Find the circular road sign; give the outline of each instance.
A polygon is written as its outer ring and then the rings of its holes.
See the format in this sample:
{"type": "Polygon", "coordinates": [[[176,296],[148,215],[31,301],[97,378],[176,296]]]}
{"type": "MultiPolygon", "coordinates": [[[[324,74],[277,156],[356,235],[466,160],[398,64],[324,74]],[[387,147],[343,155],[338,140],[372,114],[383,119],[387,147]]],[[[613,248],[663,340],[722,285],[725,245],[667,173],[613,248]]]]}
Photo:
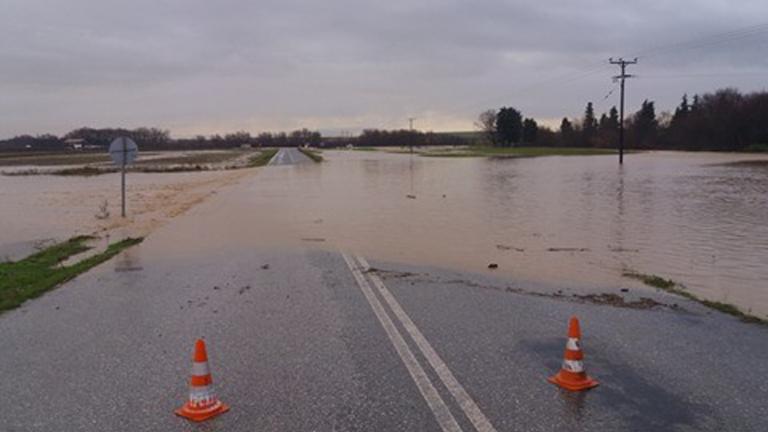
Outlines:
{"type": "Polygon", "coordinates": [[[125,137],[118,137],[111,142],[109,149],[109,153],[115,165],[121,166],[131,164],[136,159],[138,152],[138,146],[132,139],[125,137]]]}

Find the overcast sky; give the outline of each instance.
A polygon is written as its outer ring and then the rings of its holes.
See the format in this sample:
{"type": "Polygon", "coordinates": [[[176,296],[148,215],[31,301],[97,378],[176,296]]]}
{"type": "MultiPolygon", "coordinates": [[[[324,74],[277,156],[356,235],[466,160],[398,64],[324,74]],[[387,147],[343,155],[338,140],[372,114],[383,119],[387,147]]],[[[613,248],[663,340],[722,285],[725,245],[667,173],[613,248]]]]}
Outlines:
{"type": "Polygon", "coordinates": [[[374,2],[359,0],[176,0],[91,0],[3,0],[0,4],[0,138],[23,133],[63,133],[81,126],[162,127],[179,137],[242,130],[254,133],[308,127],[330,133],[373,127],[388,128],[408,127],[408,117],[416,117],[415,126],[423,130],[469,130],[481,110],[509,104],[548,124],[564,116],[579,117],[588,101],[593,101],[599,114],[618,102],[618,91],[604,98],[615,86],[609,78],[618,71],[606,63],[608,57],[641,55],[640,63],[629,70],[639,76],[628,84],[628,110],[635,111],[644,98],[655,100],[659,111],[672,109],[683,95],[729,86],[748,91],[768,89],[768,25],[752,27],[768,22],[768,0],[580,0],[513,1],[485,0],[391,0],[374,2]],[[738,31],[712,39],[708,36],[738,31]]]}

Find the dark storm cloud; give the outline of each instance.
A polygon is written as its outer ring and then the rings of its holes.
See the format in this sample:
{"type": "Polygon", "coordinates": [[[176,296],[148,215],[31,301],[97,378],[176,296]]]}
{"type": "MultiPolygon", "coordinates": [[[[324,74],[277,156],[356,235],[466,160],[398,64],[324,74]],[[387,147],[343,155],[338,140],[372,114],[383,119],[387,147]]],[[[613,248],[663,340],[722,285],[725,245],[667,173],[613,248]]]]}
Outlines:
{"type": "Polygon", "coordinates": [[[647,53],[634,71],[641,76],[631,84],[630,104],[649,97],[669,109],[684,92],[700,92],[731,84],[745,90],[763,89],[761,73],[768,69],[765,53],[768,30],[711,40],[698,38],[755,25],[768,9],[763,1],[740,1],[738,5],[722,1],[567,1],[527,2],[495,1],[403,1],[369,2],[338,0],[312,1],[32,1],[6,0],[0,7],[0,119],[0,137],[25,132],[62,132],[83,125],[151,125],[169,128],[178,134],[207,133],[234,129],[259,130],[306,126],[329,129],[356,129],[369,126],[402,127],[407,116],[417,115],[419,127],[438,129],[469,128],[478,111],[503,104],[518,106],[527,114],[543,119],[578,115],[588,100],[595,101],[599,109],[607,109],[614,99],[601,100],[612,87],[610,67],[600,68],[609,56],[647,53]],[[669,46],[687,40],[703,40],[708,44],[669,46]]]}

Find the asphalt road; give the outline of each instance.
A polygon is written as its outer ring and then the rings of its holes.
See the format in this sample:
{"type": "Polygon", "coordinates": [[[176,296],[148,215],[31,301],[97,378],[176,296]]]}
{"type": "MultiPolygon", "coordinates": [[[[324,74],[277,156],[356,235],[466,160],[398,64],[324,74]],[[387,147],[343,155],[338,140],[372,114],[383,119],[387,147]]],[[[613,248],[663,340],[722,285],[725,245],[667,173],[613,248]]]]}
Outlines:
{"type": "Polygon", "coordinates": [[[768,384],[762,377],[768,355],[768,327],[746,324],[680,299],[681,309],[633,310],[533,294],[553,289],[480,275],[366,260],[350,252],[266,247],[243,228],[248,212],[232,212],[227,205],[254,186],[247,181],[212,198],[161,229],[136,248],[20,308],[0,315],[0,407],[0,431],[192,431],[616,431],[768,431],[768,384]],[[200,336],[207,340],[214,382],[222,400],[232,407],[230,412],[199,426],[172,414],[184,402],[194,340],[200,336]],[[569,316],[581,317],[586,368],[602,385],[586,393],[572,394],[545,381],[560,367],[569,316]]]}
{"type": "Polygon", "coordinates": [[[307,157],[296,148],[280,148],[273,158],[270,160],[269,165],[288,165],[312,162],[312,160],[307,157]]]}

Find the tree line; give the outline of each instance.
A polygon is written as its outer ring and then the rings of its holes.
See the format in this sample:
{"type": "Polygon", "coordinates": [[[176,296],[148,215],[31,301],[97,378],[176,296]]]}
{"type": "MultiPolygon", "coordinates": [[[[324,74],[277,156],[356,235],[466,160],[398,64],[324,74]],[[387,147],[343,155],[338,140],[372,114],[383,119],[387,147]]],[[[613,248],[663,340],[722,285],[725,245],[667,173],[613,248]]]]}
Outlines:
{"type": "Polygon", "coordinates": [[[484,140],[494,146],[505,147],[510,147],[516,145],[538,145],[540,128],[535,120],[531,118],[524,118],[519,110],[511,107],[503,107],[497,110],[487,110],[480,114],[476,126],[482,131],[484,140]]]}
{"type": "MultiPolygon", "coordinates": [[[[727,88],[691,97],[684,95],[674,111],[657,114],[654,101],[644,100],[637,111],[626,116],[624,124],[626,148],[635,149],[701,150],[714,151],[768,151],[768,92],[755,92],[743,94],[734,89],[727,88]]],[[[528,145],[545,146],[614,148],[618,145],[620,126],[619,112],[615,106],[597,118],[592,102],[587,102],[582,118],[576,119],[563,118],[557,130],[538,126],[533,119],[525,119],[517,109],[506,107],[496,110],[487,110],[480,114],[477,123],[486,143],[495,146],[528,145]]]]}
{"type": "Polygon", "coordinates": [[[157,128],[149,128],[143,127],[134,129],[114,128],[92,128],[84,127],[69,132],[60,137],[48,134],[34,136],[28,135],[22,135],[0,141],[0,151],[38,150],[43,151],[58,151],[67,149],[71,142],[77,142],[84,145],[86,149],[106,149],[115,137],[124,136],[129,137],[138,143],[142,149],[159,150],[218,149],[235,148],[244,146],[261,147],[294,147],[306,145],[319,146],[324,138],[318,131],[311,131],[305,128],[288,133],[282,132],[274,133],[266,132],[253,136],[248,132],[240,131],[223,135],[216,134],[208,136],[200,135],[190,138],[172,138],[169,131],[157,128]]]}
{"type": "MultiPolygon", "coordinates": [[[[355,137],[344,138],[338,144],[348,144],[365,147],[408,147],[412,146],[416,147],[429,146],[466,145],[467,141],[458,136],[447,134],[441,134],[402,129],[396,130],[370,129],[365,129],[359,136],[355,137]]],[[[335,141],[330,141],[328,145],[337,146],[335,141]]]]}
{"type": "Polygon", "coordinates": [[[307,145],[315,147],[341,147],[349,145],[372,147],[388,146],[405,147],[412,146],[465,145],[469,142],[460,136],[410,130],[365,129],[360,135],[352,137],[323,137],[320,132],[304,128],[287,133],[283,132],[265,132],[255,135],[242,131],[222,135],[216,134],[208,136],[200,135],[189,138],[172,138],[169,131],[156,128],[139,128],[135,129],[113,128],[84,128],[71,131],[60,137],[48,134],[35,136],[23,135],[0,142],[0,151],[38,150],[43,151],[58,151],[67,149],[72,140],[77,140],[90,149],[105,149],[117,136],[126,136],[137,142],[143,150],[169,150],[218,149],[235,148],[244,146],[259,147],[294,147],[307,145]]]}

